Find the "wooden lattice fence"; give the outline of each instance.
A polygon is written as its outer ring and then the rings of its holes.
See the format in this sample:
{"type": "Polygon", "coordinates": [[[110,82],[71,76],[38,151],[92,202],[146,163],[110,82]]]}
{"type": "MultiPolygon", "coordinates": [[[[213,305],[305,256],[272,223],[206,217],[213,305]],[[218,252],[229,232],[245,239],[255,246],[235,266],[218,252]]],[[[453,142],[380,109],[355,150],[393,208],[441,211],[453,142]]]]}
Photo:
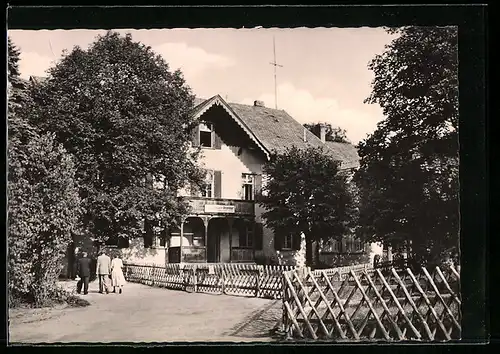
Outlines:
{"type": "Polygon", "coordinates": [[[193,292],[234,295],[277,299],[281,298],[283,290],[283,272],[293,270],[293,266],[274,265],[238,264],[177,264],[155,265],[142,265],[125,263],[125,274],[127,281],[143,283],[143,284],[193,292]]]}
{"type": "Polygon", "coordinates": [[[351,270],[346,278],[341,272],[329,271],[308,271],[307,268],[284,272],[284,285],[282,329],[288,338],[325,339],[340,341],[361,340],[417,340],[442,341],[460,339],[461,331],[460,275],[453,267],[442,269],[437,267],[431,272],[424,268],[416,274],[409,269],[398,271],[393,268],[385,271],[377,270],[351,270]]]}

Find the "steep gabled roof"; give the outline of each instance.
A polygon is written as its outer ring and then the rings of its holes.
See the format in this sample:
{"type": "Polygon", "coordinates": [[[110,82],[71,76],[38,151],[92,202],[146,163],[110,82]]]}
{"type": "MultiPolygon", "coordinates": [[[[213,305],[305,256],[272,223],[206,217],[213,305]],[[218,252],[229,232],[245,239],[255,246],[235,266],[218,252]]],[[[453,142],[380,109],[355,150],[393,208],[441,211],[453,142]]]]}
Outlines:
{"type": "Polygon", "coordinates": [[[34,84],[40,84],[47,80],[47,77],[34,76],[30,76],[29,81],[30,81],[34,84]]]}
{"type": "Polygon", "coordinates": [[[349,169],[359,167],[359,157],[356,149],[352,144],[346,143],[338,143],[328,142],[324,143],[315,135],[305,128],[285,111],[264,107],[232,103],[227,103],[218,95],[208,99],[195,98],[195,112],[201,112],[210,107],[212,100],[216,97],[229,106],[242,123],[252,132],[255,137],[269,153],[273,151],[282,152],[293,146],[300,148],[311,147],[324,147],[326,152],[330,153],[336,160],[341,161],[340,169],[349,169]]]}
{"type": "Polygon", "coordinates": [[[203,115],[206,111],[215,105],[221,106],[231,117],[257,146],[269,158],[271,150],[266,147],[252,129],[247,124],[233,109],[220,95],[216,95],[211,98],[202,102],[195,106],[193,113],[195,117],[199,117],[203,115]]]}
{"type": "Polygon", "coordinates": [[[246,124],[269,151],[273,151],[282,152],[288,148],[295,146],[299,148],[312,147],[322,147],[323,145],[320,139],[304,127],[287,113],[283,110],[279,110],[266,107],[254,106],[233,103],[229,103],[231,107],[235,112],[246,124]]]}
{"type": "Polygon", "coordinates": [[[196,98],[194,112],[197,114],[201,113],[210,107],[214,98],[216,97],[230,108],[230,109],[243,124],[258,140],[268,152],[276,151],[281,152],[293,146],[302,147],[306,147],[310,146],[317,147],[322,147],[324,143],[312,133],[306,129],[299,123],[283,110],[279,110],[266,107],[255,106],[233,103],[227,103],[218,95],[209,99],[204,99],[196,98]]]}
{"type": "Polygon", "coordinates": [[[338,160],[341,161],[340,169],[346,169],[359,168],[359,161],[360,159],[357,150],[355,146],[349,143],[332,142],[328,141],[324,144],[332,151],[332,155],[338,160]]]}

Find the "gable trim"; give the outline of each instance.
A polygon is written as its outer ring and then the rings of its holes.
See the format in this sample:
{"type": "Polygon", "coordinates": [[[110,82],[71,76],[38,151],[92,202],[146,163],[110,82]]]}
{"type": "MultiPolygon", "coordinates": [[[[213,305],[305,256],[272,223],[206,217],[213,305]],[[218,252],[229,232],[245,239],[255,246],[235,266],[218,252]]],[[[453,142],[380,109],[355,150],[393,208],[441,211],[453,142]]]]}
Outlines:
{"type": "Polygon", "coordinates": [[[245,132],[250,138],[260,149],[265,154],[268,161],[270,157],[270,153],[255,135],[241,119],[232,109],[225,101],[220,95],[216,95],[206,101],[198,106],[199,107],[194,113],[194,117],[197,119],[201,117],[206,111],[215,105],[221,106],[230,116],[245,132]]]}

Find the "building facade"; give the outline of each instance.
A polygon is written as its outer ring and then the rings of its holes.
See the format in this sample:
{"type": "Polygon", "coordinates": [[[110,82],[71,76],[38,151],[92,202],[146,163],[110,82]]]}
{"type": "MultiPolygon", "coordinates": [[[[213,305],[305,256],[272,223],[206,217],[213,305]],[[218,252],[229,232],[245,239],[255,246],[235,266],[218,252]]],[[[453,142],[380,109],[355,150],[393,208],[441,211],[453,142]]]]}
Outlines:
{"type": "MultiPolygon", "coordinates": [[[[151,240],[132,239],[127,247],[120,250],[125,260],[153,263],[203,262],[254,262],[259,258],[292,265],[301,246],[300,237],[292,235],[281,236],[266,227],[261,215],[264,211],[255,201],[255,196],[266,181],[262,168],[273,151],[282,151],[293,146],[302,147],[323,147],[341,162],[341,169],[348,172],[354,170],[359,164],[356,149],[350,144],[325,142],[324,130],[318,138],[284,111],[268,108],[260,100],[251,105],[228,103],[221,96],[217,95],[209,99],[196,99],[193,115],[201,122],[192,134],[193,148],[201,148],[200,164],[207,172],[206,183],[201,190],[187,187],[180,192],[180,197],[185,198],[191,206],[191,213],[183,219],[180,228],[161,233],[161,227],[151,240]]],[[[352,248],[351,252],[365,252],[364,246],[354,242],[346,242],[352,248]]],[[[348,251],[345,245],[343,251],[348,251]]]]}
{"type": "MultiPolygon", "coordinates": [[[[284,264],[295,264],[304,244],[299,235],[275,235],[271,229],[266,228],[262,215],[264,211],[255,201],[255,197],[266,181],[262,168],[274,150],[280,152],[292,147],[322,147],[341,163],[340,168],[344,173],[352,173],[359,165],[359,158],[355,148],[352,144],[326,142],[324,129],[318,138],[284,111],[265,107],[264,103],[256,100],[253,105],[228,103],[219,94],[209,99],[196,99],[192,115],[201,122],[192,132],[192,148],[201,148],[200,166],[207,171],[206,182],[201,190],[187,186],[178,194],[190,204],[190,213],[181,220],[179,228],[166,230],[159,225],[149,233],[145,232],[143,237],[124,239],[119,238],[108,240],[105,247],[117,249],[125,261],[152,264],[204,262],[213,263],[225,262],[238,263],[269,262],[284,264]]],[[[325,253],[356,253],[369,252],[368,248],[357,240],[346,239],[343,243],[329,242],[325,249],[325,253]]],[[[76,236],[73,244],[68,249],[68,266],[64,273],[70,274],[77,250],[85,250],[93,254],[98,247],[86,236],[76,236]]],[[[163,183],[157,183],[157,188],[161,188],[163,183]]]]}

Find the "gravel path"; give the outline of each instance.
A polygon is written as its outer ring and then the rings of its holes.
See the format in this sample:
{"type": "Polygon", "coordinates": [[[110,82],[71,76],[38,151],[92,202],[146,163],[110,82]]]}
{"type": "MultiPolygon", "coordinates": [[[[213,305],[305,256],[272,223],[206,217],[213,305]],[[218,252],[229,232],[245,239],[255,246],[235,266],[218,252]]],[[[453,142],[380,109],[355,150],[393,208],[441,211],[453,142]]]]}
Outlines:
{"type": "MultiPolygon", "coordinates": [[[[186,342],[209,341],[247,342],[266,342],[273,341],[269,333],[281,316],[281,301],[220,295],[193,293],[150,287],[141,284],[127,283],[123,294],[99,294],[97,290],[98,284],[94,281],[90,286],[89,294],[83,297],[92,304],[84,308],[14,309],[9,311],[9,342],[15,343],[92,342],[96,343],[117,342],[186,342]]],[[[76,282],[67,282],[65,286],[72,288],[76,282]]]]}

